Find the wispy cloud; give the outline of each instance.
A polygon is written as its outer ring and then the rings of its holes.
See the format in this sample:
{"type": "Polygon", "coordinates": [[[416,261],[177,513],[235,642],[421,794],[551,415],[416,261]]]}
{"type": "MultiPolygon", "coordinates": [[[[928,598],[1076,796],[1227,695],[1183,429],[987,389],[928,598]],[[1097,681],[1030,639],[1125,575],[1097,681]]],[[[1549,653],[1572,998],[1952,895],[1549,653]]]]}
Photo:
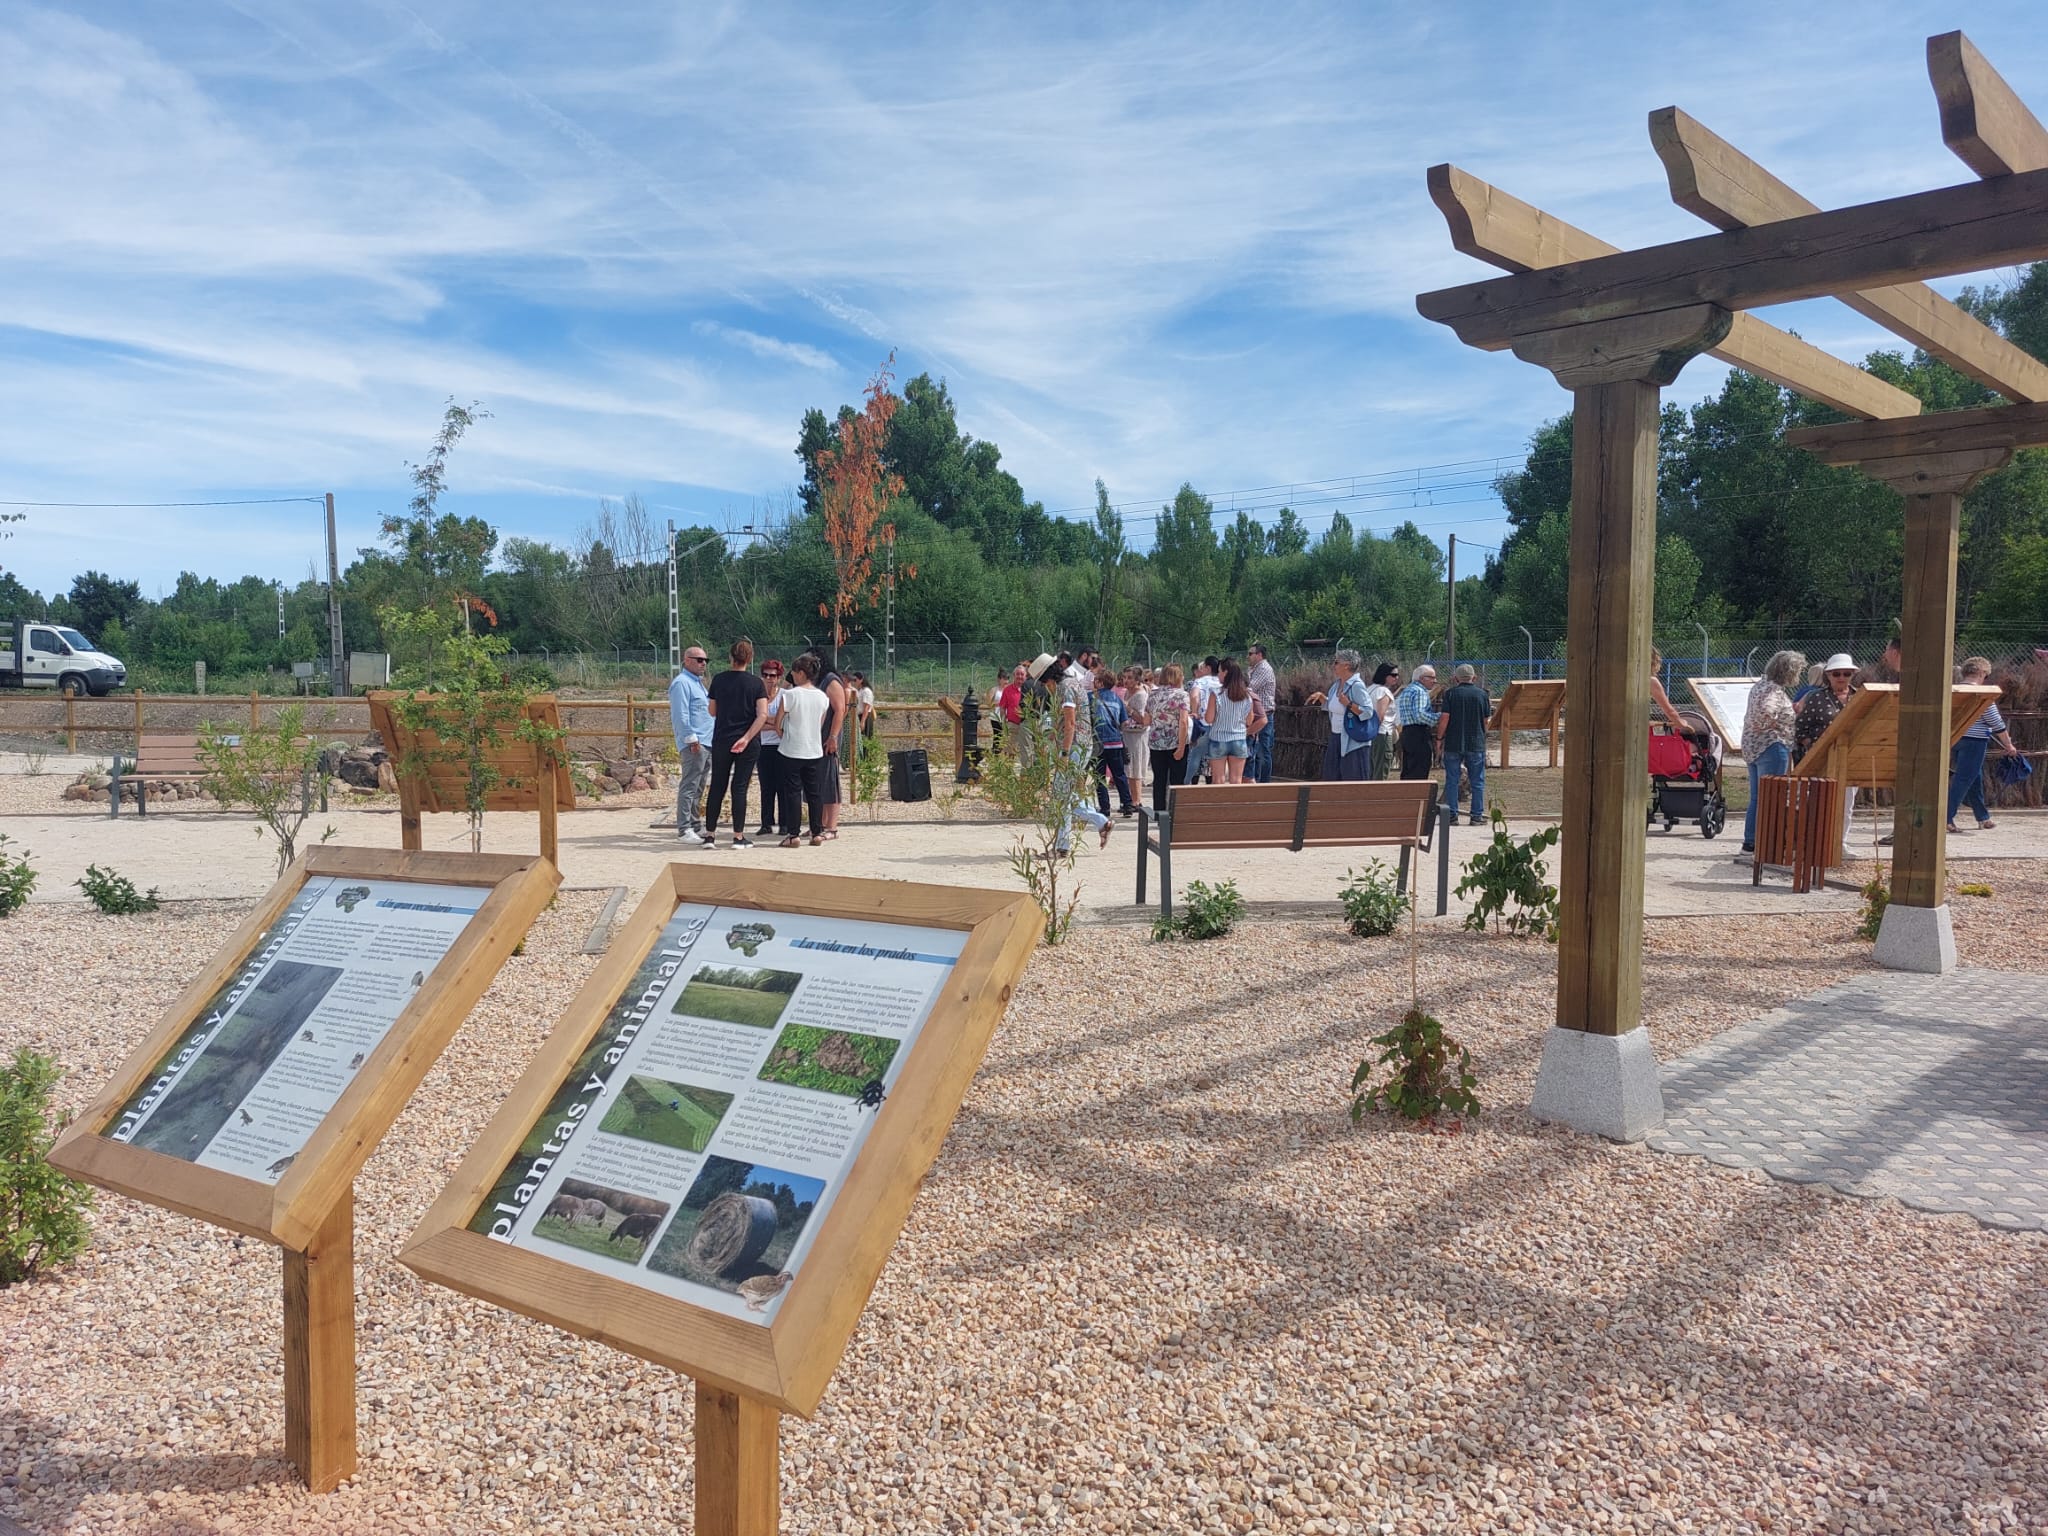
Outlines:
{"type": "MultiPolygon", "coordinates": [[[[1414,314],[1413,294],[1471,277],[1423,192],[1422,168],[1445,158],[1620,243],[1679,239],[1702,227],[1671,204],[1643,126],[1648,109],[1676,101],[1826,204],[1962,179],[1930,128],[1920,40],[1954,18],[1921,0],[1873,0],[1847,29],[1765,0],[1731,0],[1714,18],[1727,50],[1697,47],[1697,7],[1604,0],[1559,10],[1461,0],[1407,13],[1322,5],[1132,5],[1101,11],[913,5],[874,15],[796,6],[489,8],[464,0],[310,8],[267,0],[197,10],[118,0],[80,13],[17,5],[0,37],[0,176],[10,207],[0,266],[0,497],[179,499],[194,488],[335,488],[355,514],[402,499],[403,463],[423,451],[444,397],[481,398],[497,414],[460,449],[455,483],[531,527],[571,531],[588,513],[588,487],[711,511],[788,487],[801,411],[840,403],[891,347],[901,372],[946,375],[968,431],[997,441],[1029,492],[1058,507],[1086,504],[1098,473],[1121,501],[1167,495],[1184,478],[1221,490],[1510,452],[1567,399],[1535,369],[1467,349],[1414,314]]],[[[301,558],[249,528],[198,519],[154,523],[120,553],[154,579],[184,562],[301,558]]],[[[2048,53],[2027,0],[1975,6],[1971,31],[2020,89],[2048,99],[2048,53]]],[[[42,584],[68,579],[77,546],[41,517],[4,554],[42,584]]],[[[1791,320],[1852,357],[1880,340],[1844,309],[1806,305],[1791,320]]],[[[1702,364],[1673,393],[1686,400],[1715,378],[1702,364]]]]}
{"type": "Polygon", "coordinates": [[[798,366],[823,372],[835,372],[839,366],[827,352],[810,345],[785,341],[714,321],[701,320],[693,323],[692,330],[697,334],[715,338],[739,347],[762,359],[789,362],[798,366]]]}

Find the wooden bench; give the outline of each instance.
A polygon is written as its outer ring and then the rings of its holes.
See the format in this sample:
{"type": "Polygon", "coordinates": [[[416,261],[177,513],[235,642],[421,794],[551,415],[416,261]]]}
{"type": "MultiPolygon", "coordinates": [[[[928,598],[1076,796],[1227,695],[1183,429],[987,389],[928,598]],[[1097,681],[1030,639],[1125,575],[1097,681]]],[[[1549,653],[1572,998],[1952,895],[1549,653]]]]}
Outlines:
{"type": "MultiPolygon", "coordinates": [[[[208,772],[200,755],[201,739],[196,735],[140,735],[136,757],[124,767],[120,754],[114,755],[110,777],[110,816],[118,817],[124,775],[136,780],[137,813],[146,815],[150,782],[199,782],[208,772]]],[[[301,774],[301,791],[310,807],[312,793],[311,772],[301,774]]],[[[327,810],[327,790],[324,776],[320,788],[320,810],[327,810]]]]}
{"type": "Polygon", "coordinates": [[[1154,820],[1148,808],[1139,809],[1136,904],[1146,904],[1149,854],[1158,854],[1161,917],[1172,916],[1172,854],[1190,848],[1283,848],[1294,852],[1309,847],[1398,846],[1400,884],[1406,889],[1411,850],[1429,851],[1434,840],[1439,866],[1437,915],[1448,911],[1449,838],[1439,827],[1440,786],[1436,782],[1391,780],[1332,783],[1279,783],[1236,785],[1180,785],[1170,788],[1166,811],[1154,820]]]}

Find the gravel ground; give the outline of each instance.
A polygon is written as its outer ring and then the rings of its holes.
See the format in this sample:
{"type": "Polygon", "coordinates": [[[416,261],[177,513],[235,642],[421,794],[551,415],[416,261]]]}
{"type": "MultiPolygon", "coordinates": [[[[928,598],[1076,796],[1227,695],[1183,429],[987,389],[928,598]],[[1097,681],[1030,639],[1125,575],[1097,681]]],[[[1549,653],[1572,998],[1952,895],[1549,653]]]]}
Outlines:
{"type": "MultiPolygon", "coordinates": [[[[1473,1050],[1488,1111],[1453,1136],[1348,1120],[1346,1084],[1364,1043],[1406,999],[1406,938],[1358,943],[1327,923],[1258,923],[1224,945],[1161,947],[1128,930],[1092,928],[1033,963],[817,1419],[784,1428],[784,1528],[793,1531],[2036,1531],[2048,1526],[2047,1243],[1539,1127],[1522,1113],[1551,1011],[1554,953],[1541,945],[1425,930],[1422,997],[1473,1050]]],[[[591,962],[575,952],[601,897],[568,892],[502,974],[358,1182],[362,1471],[351,1486],[317,1501],[295,1488],[282,1458],[276,1256],[186,1219],[103,1196],[93,1251],[56,1277],[0,1296],[0,1512],[39,1532],[669,1531],[688,1524],[690,1390],[662,1371],[418,1282],[390,1258],[591,962]]],[[[81,1102],[236,918],[236,906],[193,903],[145,920],[32,910],[9,920],[17,992],[42,1001],[0,1021],[0,1044],[53,1048],[74,1071],[65,1095],[81,1102]],[[142,929],[152,967],[94,959],[142,929]]],[[[1649,1018],[1663,1055],[1870,964],[1839,914],[1651,924],[1649,1018]]],[[[2048,866],[2003,863],[1990,900],[1957,899],[1965,961],[2048,968],[2034,942],[2048,866]]]]}

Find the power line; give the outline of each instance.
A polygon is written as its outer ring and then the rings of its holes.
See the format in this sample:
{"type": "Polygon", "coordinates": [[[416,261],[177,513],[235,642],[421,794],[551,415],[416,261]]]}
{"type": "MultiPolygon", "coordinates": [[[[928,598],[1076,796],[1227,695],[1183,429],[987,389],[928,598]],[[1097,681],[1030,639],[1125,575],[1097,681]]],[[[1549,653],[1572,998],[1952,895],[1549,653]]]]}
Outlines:
{"type": "Polygon", "coordinates": [[[324,498],[309,496],[232,500],[157,502],[110,502],[0,501],[0,506],[39,509],[177,509],[298,504],[324,505],[324,498]]]}

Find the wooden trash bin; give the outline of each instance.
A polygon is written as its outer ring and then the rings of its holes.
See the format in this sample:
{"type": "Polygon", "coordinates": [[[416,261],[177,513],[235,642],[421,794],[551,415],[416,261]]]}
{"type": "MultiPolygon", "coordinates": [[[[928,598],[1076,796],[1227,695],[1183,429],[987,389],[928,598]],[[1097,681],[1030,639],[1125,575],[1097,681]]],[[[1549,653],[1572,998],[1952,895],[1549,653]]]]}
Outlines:
{"type": "Polygon", "coordinates": [[[1765,776],[1759,779],[1752,884],[1759,885],[1765,865],[1790,866],[1795,894],[1817,888],[1825,889],[1825,875],[1838,839],[1832,813],[1843,789],[1839,781],[1823,777],[1765,776]]]}

